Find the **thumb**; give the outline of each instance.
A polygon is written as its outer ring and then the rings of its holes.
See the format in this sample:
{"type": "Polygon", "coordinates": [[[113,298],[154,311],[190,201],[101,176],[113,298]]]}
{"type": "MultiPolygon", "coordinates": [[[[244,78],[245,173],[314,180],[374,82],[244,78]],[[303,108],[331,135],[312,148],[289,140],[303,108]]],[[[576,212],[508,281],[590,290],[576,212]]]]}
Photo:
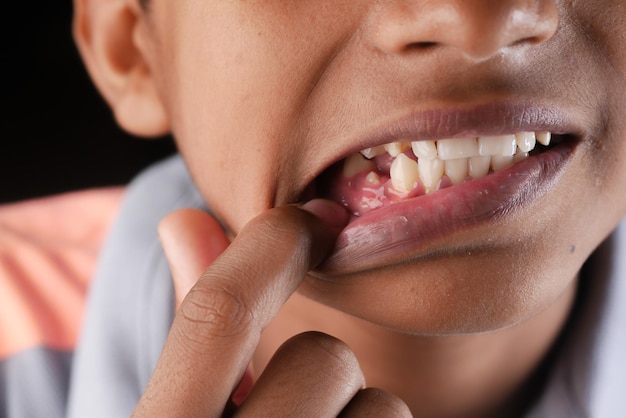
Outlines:
{"type": "Polygon", "coordinates": [[[182,209],[171,213],[161,220],[158,231],[162,244],[172,272],[177,310],[184,298],[204,272],[213,262],[228,246],[229,242],[223,230],[217,221],[211,216],[203,211],[192,209],[182,209]]]}

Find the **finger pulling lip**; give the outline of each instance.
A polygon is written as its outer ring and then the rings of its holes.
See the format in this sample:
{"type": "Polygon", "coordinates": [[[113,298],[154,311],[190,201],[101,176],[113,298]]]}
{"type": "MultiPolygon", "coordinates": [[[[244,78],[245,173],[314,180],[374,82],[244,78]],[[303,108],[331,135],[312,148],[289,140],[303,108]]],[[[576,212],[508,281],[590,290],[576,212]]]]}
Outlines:
{"type": "Polygon", "coordinates": [[[455,232],[485,224],[512,214],[543,195],[557,182],[574,147],[574,140],[569,140],[554,148],[486,177],[441,190],[430,195],[401,201],[381,209],[353,219],[338,237],[333,253],[316,271],[324,275],[348,274],[382,267],[425,255],[433,241],[455,232]]]}

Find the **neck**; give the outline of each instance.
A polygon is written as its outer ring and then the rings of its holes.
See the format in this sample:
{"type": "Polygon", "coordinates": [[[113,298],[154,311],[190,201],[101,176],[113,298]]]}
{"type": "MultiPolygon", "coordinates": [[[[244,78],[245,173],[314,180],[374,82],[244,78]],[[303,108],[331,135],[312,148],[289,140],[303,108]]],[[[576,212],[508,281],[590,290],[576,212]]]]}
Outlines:
{"type": "Polygon", "coordinates": [[[255,369],[261,370],[281,343],[291,336],[307,330],[322,331],[341,339],[349,345],[356,354],[369,386],[381,388],[398,396],[407,403],[415,417],[516,417],[523,412],[532,398],[537,386],[536,377],[540,374],[541,366],[563,327],[574,299],[575,285],[547,309],[521,324],[502,330],[488,333],[456,336],[432,337],[414,336],[385,329],[329,308],[295,294],[264,333],[254,360],[255,369]]]}

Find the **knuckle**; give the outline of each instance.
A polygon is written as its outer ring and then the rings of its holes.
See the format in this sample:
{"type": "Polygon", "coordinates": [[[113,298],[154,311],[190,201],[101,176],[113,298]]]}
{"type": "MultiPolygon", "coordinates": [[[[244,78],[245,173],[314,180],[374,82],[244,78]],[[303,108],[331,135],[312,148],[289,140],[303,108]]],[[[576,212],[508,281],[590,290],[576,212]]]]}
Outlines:
{"type": "Polygon", "coordinates": [[[189,293],[180,308],[179,314],[187,324],[188,335],[193,336],[201,341],[218,338],[231,337],[249,332],[253,326],[254,320],[253,310],[237,293],[226,287],[213,284],[211,285],[195,286],[189,293]]]}

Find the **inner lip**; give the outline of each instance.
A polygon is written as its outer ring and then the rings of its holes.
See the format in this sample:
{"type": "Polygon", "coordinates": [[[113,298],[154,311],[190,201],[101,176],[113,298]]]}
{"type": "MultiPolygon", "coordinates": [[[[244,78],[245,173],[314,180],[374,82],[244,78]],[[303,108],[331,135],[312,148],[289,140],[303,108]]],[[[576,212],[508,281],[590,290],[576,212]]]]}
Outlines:
{"type": "MultiPolygon", "coordinates": [[[[395,156],[385,152],[369,160],[375,164],[375,169],[371,170],[367,168],[350,177],[345,176],[344,167],[348,159],[359,158],[363,153],[371,157],[371,148],[337,161],[327,168],[308,185],[301,196],[301,201],[307,201],[316,198],[322,198],[332,200],[341,204],[350,211],[354,219],[393,204],[411,199],[419,199],[426,198],[431,194],[453,187],[459,186],[478,179],[468,175],[462,180],[449,178],[448,173],[444,173],[434,189],[424,185],[420,178],[411,190],[399,190],[393,186],[390,176],[390,171],[392,163],[400,153],[407,156],[409,160],[419,162],[420,158],[416,156],[412,149],[401,149],[399,154],[395,156]],[[371,172],[375,173],[382,183],[364,191],[362,187],[368,181],[364,178],[371,172]],[[373,205],[366,202],[372,197],[367,194],[377,193],[376,201],[373,205]],[[382,192],[384,197],[379,197],[382,192]]],[[[572,141],[572,135],[549,133],[550,139],[549,144],[545,145],[539,142],[527,153],[521,151],[518,147],[511,161],[506,162],[502,167],[490,166],[487,174],[480,177],[490,176],[496,171],[514,166],[522,160],[533,157],[549,150],[565,141],[572,141]]],[[[461,141],[478,140],[479,135],[465,138],[455,138],[461,141]]],[[[517,132],[509,135],[518,135],[531,132],[517,132]]],[[[375,147],[380,149],[391,142],[375,147]]],[[[395,144],[409,141],[394,141],[395,144]]],[[[393,149],[394,145],[386,148],[393,149]]],[[[397,148],[392,154],[397,153],[397,148]]]]}

